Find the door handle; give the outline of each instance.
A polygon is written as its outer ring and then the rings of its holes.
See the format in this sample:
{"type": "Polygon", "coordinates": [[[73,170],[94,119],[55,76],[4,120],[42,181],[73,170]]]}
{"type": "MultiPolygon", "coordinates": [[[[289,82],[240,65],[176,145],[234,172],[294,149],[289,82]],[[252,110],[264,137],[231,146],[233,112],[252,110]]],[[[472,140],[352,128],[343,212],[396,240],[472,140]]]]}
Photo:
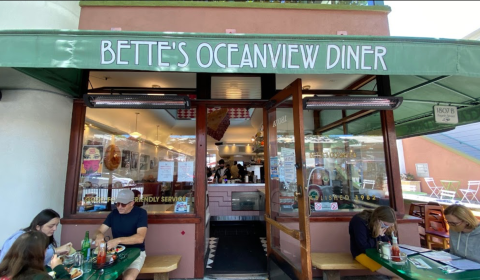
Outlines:
{"type": "Polygon", "coordinates": [[[297,189],[294,193],[294,194],[297,200],[301,195],[302,197],[303,191],[303,189],[301,185],[297,185],[297,189]]]}

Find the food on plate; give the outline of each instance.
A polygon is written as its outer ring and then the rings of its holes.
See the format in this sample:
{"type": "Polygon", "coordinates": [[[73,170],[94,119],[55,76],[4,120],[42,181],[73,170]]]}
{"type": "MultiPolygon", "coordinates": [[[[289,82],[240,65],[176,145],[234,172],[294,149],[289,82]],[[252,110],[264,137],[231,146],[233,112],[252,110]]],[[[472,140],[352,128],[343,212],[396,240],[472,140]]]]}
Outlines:
{"type": "MultiPolygon", "coordinates": [[[[124,246],[119,245],[117,246],[115,247],[117,248],[111,248],[107,250],[107,254],[112,255],[110,254],[115,254],[115,253],[123,251],[124,247],[124,246]]],[[[94,253],[94,254],[98,254],[98,248],[99,247],[95,248],[94,253]]]]}
{"type": "Polygon", "coordinates": [[[73,268],[73,270],[72,268],[70,272],[69,272],[71,276],[71,279],[73,279],[81,275],[82,273],[82,271],[81,270],[77,268],[73,268]]]}

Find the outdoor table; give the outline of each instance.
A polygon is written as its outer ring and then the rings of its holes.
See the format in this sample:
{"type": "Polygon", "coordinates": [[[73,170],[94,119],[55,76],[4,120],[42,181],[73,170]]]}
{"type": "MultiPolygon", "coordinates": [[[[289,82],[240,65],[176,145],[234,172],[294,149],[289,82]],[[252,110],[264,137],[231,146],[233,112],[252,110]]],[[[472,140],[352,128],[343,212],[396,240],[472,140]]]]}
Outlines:
{"type": "Polygon", "coordinates": [[[366,249],[366,255],[387,269],[393,272],[398,275],[402,278],[411,280],[416,279],[446,279],[454,279],[471,280],[480,278],[480,270],[468,270],[463,272],[455,273],[445,273],[437,267],[444,266],[444,264],[438,262],[423,256],[418,253],[413,255],[408,256],[408,258],[415,257],[416,259],[420,258],[432,268],[430,269],[424,269],[418,268],[409,261],[407,260],[404,265],[398,265],[393,263],[389,260],[386,260],[382,258],[376,249],[366,249]]]}
{"type": "MultiPolygon", "coordinates": [[[[111,266],[104,269],[104,274],[98,280],[113,280],[118,278],[133,262],[140,254],[140,249],[136,248],[127,248],[122,253],[128,254],[127,258],[123,259],[124,260],[117,259],[117,263],[111,266]]],[[[94,273],[96,274],[89,280],[97,280],[98,275],[98,271],[93,268],[89,273],[85,273],[80,277],[75,280],[85,280],[89,277],[94,273]]]]}
{"type": "Polygon", "coordinates": [[[441,183],[445,190],[448,190],[453,191],[451,190],[457,191],[460,185],[460,181],[452,180],[440,180],[441,183]],[[452,188],[453,186],[453,190],[452,188]]]}

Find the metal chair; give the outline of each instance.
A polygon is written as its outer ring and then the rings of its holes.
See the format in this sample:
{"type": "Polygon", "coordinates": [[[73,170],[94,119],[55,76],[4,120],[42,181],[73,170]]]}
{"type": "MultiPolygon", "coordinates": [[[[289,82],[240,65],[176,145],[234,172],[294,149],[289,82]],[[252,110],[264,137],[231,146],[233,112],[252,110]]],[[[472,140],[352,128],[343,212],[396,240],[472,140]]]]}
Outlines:
{"type": "Polygon", "coordinates": [[[371,185],[371,189],[374,189],[375,185],[375,180],[363,180],[362,188],[364,189],[368,186],[366,185],[371,185]]]}
{"type": "Polygon", "coordinates": [[[430,196],[431,198],[434,194],[435,196],[435,197],[439,198],[439,195],[441,191],[443,188],[443,186],[437,186],[435,183],[433,178],[429,177],[425,177],[424,179],[428,186],[432,191],[431,195],[430,196]]]}
{"type": "Polygon", "coordinates": [[[468,184],[467,189],[460,189],[463,195],[461,202],[465,199],[470,203],[475,199],[478,202],[480,202],[476,196],[479,190],[480,186],[480,181],[468,181],[468,184]],[[473,195],[471,199],[467,198],[469,194],[473,195]]]}
{"type": "Polygon", "coordinates": [[[440,199],[442,200],[444,199],[455,200],[456,191],[441,190],[441,192],[440,199]]]}

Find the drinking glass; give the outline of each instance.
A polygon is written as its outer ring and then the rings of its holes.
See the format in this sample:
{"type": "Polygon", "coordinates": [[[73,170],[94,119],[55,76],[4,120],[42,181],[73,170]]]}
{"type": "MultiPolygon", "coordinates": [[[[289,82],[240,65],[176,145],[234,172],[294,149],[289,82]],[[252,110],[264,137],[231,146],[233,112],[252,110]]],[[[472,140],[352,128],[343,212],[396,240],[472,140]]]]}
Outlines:
{"type": "Polygon", "coordinates": [[[89,273],[92,269],[92,258],[87,259],[89,260],[84,260],[83,264],[83,268],[82,268],[84,273],[89,273]]]}

